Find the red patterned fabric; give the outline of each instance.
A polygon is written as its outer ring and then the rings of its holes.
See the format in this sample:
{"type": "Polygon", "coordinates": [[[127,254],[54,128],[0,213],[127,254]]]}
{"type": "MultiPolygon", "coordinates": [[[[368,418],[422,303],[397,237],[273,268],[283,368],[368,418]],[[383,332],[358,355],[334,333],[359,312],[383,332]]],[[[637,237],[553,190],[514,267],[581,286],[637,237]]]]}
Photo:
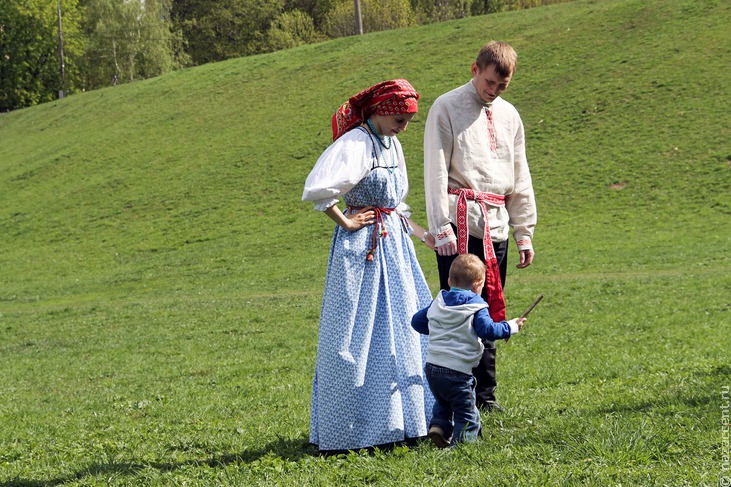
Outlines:
{"type": "Polygon", "coordinates": [[[489,228],[487,203],[492,206],[501,207],[505,205],[505,196],[480,192],[465,188],[448,188],[449,194],[458,195],[456,217],[458,248],[459,254],[467,253],[469,233],[468,221],[467,200],[476,201],[481,207],[484,219],[483,251],[485,258],[486,271],[485,286],[487,290],[489,313],[494,321],[504,321],[506,316],[506,310],[503,290],[501,284],[499,267],[490,235],[489,228]]]}
{"type": "Polygon", "coordinates": [[[374,113],[381,115],[394,115],[417,112],[419,95],[408,81],[404,79],[383,81],[353,96],[335,112],[332,118],[333,141],[348,131],[358,126],[374,113]]]}
{"type": "Polygon", "coordinates": [[[492,111],[492,107],[486,107],[485,110],[487,117],[488,135],[489,133],[490,148],[492,152],[497,152],[497,143],[496,134],[492,111]]]}

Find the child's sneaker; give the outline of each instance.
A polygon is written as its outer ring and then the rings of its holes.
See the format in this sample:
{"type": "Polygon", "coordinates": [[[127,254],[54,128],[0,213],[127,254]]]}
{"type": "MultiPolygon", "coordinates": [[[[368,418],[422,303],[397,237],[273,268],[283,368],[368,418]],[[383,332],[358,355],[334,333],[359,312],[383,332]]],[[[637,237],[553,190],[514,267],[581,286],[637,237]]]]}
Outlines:
{"type": "Polygon", "coordinates": [[[437,447],[442,449],[450,447],[449,439],[445,438],[443,429],[436,425],[432,425],[429,430],[428,436],[437,447]]]}

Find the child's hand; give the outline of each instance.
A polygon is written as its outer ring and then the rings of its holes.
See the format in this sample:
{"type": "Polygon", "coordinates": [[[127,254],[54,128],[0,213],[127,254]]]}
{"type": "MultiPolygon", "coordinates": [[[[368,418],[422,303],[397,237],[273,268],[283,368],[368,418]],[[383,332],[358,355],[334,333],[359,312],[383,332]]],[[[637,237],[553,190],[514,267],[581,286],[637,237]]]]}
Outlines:
{"type": "Polygon", "coordinates": [[[527,319],[528,318],[518,318],[516,321],[519,330],[522,330],[522,328],[527,319]]]}

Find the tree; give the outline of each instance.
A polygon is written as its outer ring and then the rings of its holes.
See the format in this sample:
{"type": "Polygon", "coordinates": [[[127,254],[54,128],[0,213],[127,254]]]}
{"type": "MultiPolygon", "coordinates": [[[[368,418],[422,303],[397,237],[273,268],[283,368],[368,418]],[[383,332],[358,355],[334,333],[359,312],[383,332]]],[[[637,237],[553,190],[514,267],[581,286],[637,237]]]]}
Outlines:
{"type": "MultiPolygon", "coordinates": [[[[408,27],[416,24],[416,20],[409,0],[361,0],[362,15],[364,32],[373,32],[408,27]]],[[[342,37],[356,34],[354,4],[353,0],[342,0],[326,15],[325,32],[332,37],[342,37]]]]}
{"type": "Polygon", "coordinates": [[[83,57],[82,39],[80,31],[80,15],[77,0],[64,0],[60,1],[64,34],[65,81],[61,77],[59,54],[58,21],[58,2],[45,0],[26,0],[22,2],[10,1],[0,1],[0,112],[25,107],[55,99],[60,91],[73,92],[77,90],[80,84],[80,67],[83,57]]]}
{"type": "Polygon", "coordinates": [[[421,24],[432,23],[466,17],[473,13],[480,13],[479,8],[488,0],[412,0],[412,5],[421,24]]]}
{"type": "Polygon", "coordinates": [[[314,43],[325,39],[326,37],[316,31],[313,20],[308,14],[299,10],[295,10],[290,12],[285,12],[279,15],[271,24],[270,28],[267,33],[267,39],[264,48],[267,51],[273,51],[291,48],[304,44],[314,43]]]}
{"type": "Polygon", "coordinates": [[[273,22],[283,10],[284,0],[176,0],[173,5],[172,13],[174,21],[181,29],[188,46],[187,51],[190,55],[194,64],[200,64],[259,53],[265,50],[267,32],[273,22]]]}
{"type": "Polygon", "coordinates": [[[338,0],[285,0],[284,7],[284,12],[289,12],[295,10],[299,10],[308,14],[313,19],[314,27],[322,33],[322,25],[324,24],[327,13],[332,9],[334,5],[338,3],[338,0]]]}
{"type": "Polygon", "coordinates": [[[188,58],[182,51],[182,36],[174,31],[170,16],[171,0],[85,0],[86,6],[85,26],[87,35],[85,81],[87,90],[122,82],[128,82],[136,79],[153,77],[168,72],[185,64],[188,58]]]}

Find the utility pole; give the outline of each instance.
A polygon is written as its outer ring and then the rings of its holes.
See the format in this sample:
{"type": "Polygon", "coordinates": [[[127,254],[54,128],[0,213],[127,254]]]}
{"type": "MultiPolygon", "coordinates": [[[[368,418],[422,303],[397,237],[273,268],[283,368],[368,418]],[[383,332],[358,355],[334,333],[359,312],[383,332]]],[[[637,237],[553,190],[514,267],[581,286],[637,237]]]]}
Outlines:
{"type": "Polygon", "coordinates": [[[354,0],[355,13],[356,29],[356,35],[363,35],[362,14],[361,16],[360,0],[354,0]]]}
{"type": "Polygon", "coordinates": [[[58,46],[60,65],[60,88],[58,94],[59,99],[64,98],[65,94],[64,90],[65,86],[65,67],[63,47],[63,34],[62,30],[61,7],[61,0],[58,0],[57,4],[58,26],[58,32],[59,48],[58,46]]]}

